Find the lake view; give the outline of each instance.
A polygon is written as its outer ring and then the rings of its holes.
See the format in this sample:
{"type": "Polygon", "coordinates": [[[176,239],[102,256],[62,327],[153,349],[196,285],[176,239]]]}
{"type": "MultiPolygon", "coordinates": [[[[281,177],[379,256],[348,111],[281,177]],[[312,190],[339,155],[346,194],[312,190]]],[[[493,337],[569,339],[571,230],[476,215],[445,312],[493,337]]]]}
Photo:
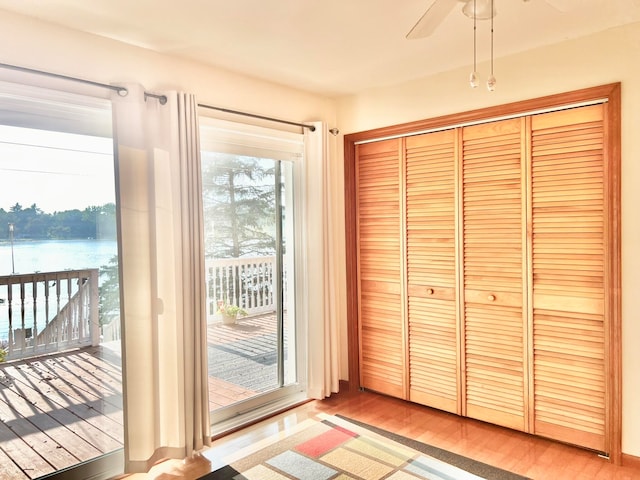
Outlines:
{"type": "MultiPolygon", "coordinates": [[[[15,270],[15,274],[26,274],[36,272],[46,272],[73,269],[98,268],[109,263],[110,259],[117,254],[117,242],[113,240],[53,240],[49,241],[16,241],[13,246],[13,263],[15,270]]],[[[0,340],[6,340],[8,336],[8,305],[6,301],[7,294],[6,287],[0,285],[0,340]]],[[[10,242],[0,243],[0,276],[12,275],[12,250],[10,242]]]]}

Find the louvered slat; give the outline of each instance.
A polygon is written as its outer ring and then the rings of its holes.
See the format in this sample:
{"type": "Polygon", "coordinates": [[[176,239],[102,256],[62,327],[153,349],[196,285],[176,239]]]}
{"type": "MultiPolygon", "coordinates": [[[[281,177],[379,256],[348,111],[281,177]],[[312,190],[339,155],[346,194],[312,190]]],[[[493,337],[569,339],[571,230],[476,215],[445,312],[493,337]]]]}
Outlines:
{"type": "Polygon", "coordinates": [[[358,146],[356,154],[357,183],[358,259],[359,295],[360,358],[360,386],[398,397],[404,397],[404,383],[405,371],[402,304],[401,291],[401,198],[399,140],[391,140],[358,146]]]}
{"type": "Polygon", "coordinates": [[[533,296],[533,320],[535,433],[605,452],[605,420],[604,293],[605,277],[604,232],[605,227],[603,182],[604,174],[604,152],[603,105],[597,105],[536,116],[532,119],[532,146],[533,296]]]}
{"type": "Polygon", "coordinates": [[[524,273],[523,268],[523,190],[521,118],[463,128],[463,250],[465,384],[466,414],[471,417],[521,430],[525,430],[525,328],[523,304],[524,273]]]}
{"type": "Polygon", "coordinates": [[[455,288],[456,284],[455,205],[455,172],[456,134],[454,130],[449,130],[406,138],[406,251],[408,294],[409,362],[409,378],[410,400],[451,412],[458,412],[458,391],[457,330],[455,288]]]}

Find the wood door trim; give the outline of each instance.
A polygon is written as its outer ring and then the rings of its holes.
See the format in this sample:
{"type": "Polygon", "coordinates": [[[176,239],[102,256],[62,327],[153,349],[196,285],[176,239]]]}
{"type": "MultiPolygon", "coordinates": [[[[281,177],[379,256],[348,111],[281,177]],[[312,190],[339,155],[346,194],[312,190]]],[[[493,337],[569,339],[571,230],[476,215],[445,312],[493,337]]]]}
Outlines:
{"type": "MultiPolygon", "coordinates": [[[[510,115],[525,115],[533,111],[545,109],[558,109],[583,102],[602,100],[608,103],[606,123],[607,139],[607,180],[606,192],[610,222],[607,237],[611,262],[609,262],[607,287],[608,295],[606,308],[609,316],[607,363],[611,373],[608,395],[609,403],[607,435],[609,439],[611,461],[619,465],[622,461],[621,440],[622,418],[622,364],[621,347],[622,343],[621,306],[621,197],[620,189],[621,136],[621,86],[620,82],[501,105],[349,134],[344,136],[344,172],[346,269],[347,285],[347,299],[357,299],[357,281],[356,203],[355,144],[391,136],[405,136],[416,132],[446,127],[469,122],[479,122],[510,115]]],[[[348,362],[349,390],[358,390],[360,374],[358,355],[359,350],[358,329],[358,301],[347,301],[348,362]]]]}
{"type": "Polygon", "coordinates": [[[535,111],[560,109],[587,102],[598,101],[611,101],[611,95],[622,85],[618,82],[610,84],[516,102],[490,107],[452,114],[354,133],[346,134],[344,138],[345,153],[349,144],[352,144],[397,136],[404,136],[434,129],[440,129],[470,123],[480,123],[512,116],[523,116],[535,111]]]}
{"type": "Polygon", "coordinates": [[[607,295],[605,308],[609,319],[608,330],[608,350],[605,358],[612,373],[610,382],[608,419],[609,423],[610,459],[617,465],[622,464],[622,353],[622,314],[621,291],[622,287],[621,268],[622,263],[621,208],[621,83],[611,85],[612,89],[608,97],[605,121],[606,136],[605,169],[605,208],[609,219],[606,243],[608,247],[607,256],[610,260],[607,264],[607,270],[605,278],[607,295]]]}
{"type": "Polygon", "coordinates": [[[360,387],[360,377],[359,354],[360,350],[359,341],[358,308],[358,283],[357,228],[356,167],[355,163],[356,153],[355,143],[350,143],[349,149],[345,139],[344,165],[345,211],[346,253],[346,275],[347,313],[348,357],[349,391],[357,391],[360,387]]]}

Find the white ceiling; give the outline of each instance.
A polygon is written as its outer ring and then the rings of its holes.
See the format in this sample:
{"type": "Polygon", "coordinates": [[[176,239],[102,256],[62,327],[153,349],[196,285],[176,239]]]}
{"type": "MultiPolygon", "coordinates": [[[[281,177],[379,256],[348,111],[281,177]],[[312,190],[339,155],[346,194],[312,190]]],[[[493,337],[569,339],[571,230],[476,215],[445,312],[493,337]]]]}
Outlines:
{"type": "MultiPolygon", "coordinates": [[[[0,0],[0,8],[164,53],[184,57],[263,79],[330,96],[347,94],[378,86],[389,85],[472,64],[473,58],[473,21],[463,15],[459,2],[431,37],[408,41],[405,36],[434,0],[82,0],[0,0]]],[[[640,21],[640,0],[554,0],[570,7],[567,12],[561,12],[543,0],[494,0],[498,14],[495,20],[495,71],[499,77],[499,57],[585,35],[620,25],[640,21]]],[[[489,58],[489,21],[478,22],[478,63],[489,58]]]]}

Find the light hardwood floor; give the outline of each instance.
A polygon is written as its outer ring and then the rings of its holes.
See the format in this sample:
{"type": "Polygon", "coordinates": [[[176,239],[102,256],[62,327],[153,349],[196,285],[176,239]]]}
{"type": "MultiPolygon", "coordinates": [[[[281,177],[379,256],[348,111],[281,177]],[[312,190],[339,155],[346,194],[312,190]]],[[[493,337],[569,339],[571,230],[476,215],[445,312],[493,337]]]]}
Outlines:
{"type": "Polygon", "coordinates": [[[328,414],[339,414],[374,425],[397,433],[534,479],[571,480],[611,479],[620,480],[640,479],[640,468],[617,466],[591,452],[473,420],[467,419],[400,400],[368,392],[341,393],[323,401],[312,401],[262,422],[216,440],[210,449],[206,450],[201,458],[188,461],[165,461],[153,468],[150,473],[126,476],[127,480],[153,480],[195,479],[221,466],[220,458],[228,452],[291,428],[300,422],[321,412],[328,414]]]}

